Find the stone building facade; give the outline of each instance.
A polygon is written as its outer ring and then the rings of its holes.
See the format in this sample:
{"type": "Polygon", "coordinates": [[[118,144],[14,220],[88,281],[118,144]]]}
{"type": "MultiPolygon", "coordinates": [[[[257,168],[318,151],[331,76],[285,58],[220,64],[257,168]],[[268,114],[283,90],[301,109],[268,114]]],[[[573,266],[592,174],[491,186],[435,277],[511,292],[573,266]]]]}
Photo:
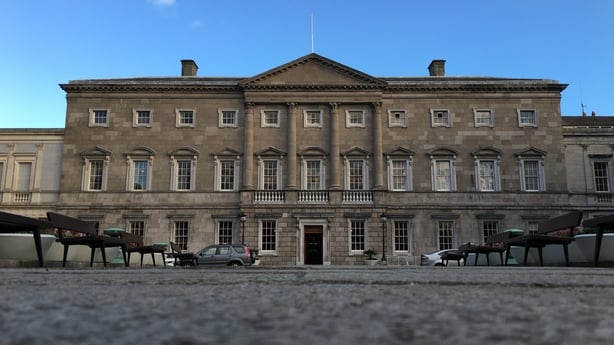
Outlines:
{"type": "Polygon", "coordinates": [[[35,218],[46,218],[46,212],[55,209],[56,205],[59,200],[61,163],[63,151],[63,129],[0,129],[0,211],[19,214],[35,218]]]}
{"type": "Polygon", "coordinates": [[[484,240],[490,234],[508,228],[534,229],[538,222],[581,205],[570,203],[570,186],[577,187],[567,178],[560,99],[566,85],[553,80],[445,76],[445,60],[432,61],[427,77],[375,77],[319,55],[310,54],[250,78],[197,77],[195,61],[183,60],[181,77],[75,80],[61,85],[67,96],[67,111],[58,212],[97,222],[100,227],[120,226],[144,234],[146,242],[175,242],[192,251],[212,243],[243,242],[258,250],[263,264],[292,265],[362,263],[364,249],[373,248],[392,263],[418,263],[420,253],[484,240]]]}

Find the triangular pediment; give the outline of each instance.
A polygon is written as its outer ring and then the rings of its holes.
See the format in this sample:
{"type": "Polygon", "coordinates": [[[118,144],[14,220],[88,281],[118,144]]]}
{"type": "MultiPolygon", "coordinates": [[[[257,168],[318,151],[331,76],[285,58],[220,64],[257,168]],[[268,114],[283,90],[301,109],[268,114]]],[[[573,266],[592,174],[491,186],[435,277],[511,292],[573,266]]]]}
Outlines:
{"type": "Polygon", "coordinates": [[[413,156],[414,154],[414,152],[410,150],[403,147],[397,147],[397,148],[391,151],[385,153],[386,156],[413,156]]]}
{"type": "Polygon", "coordinates": [[[367,151],[359,147],[354,147],[340,154],[343,156],[370,156],[370,152],[367,151]]]}
{"type": "Polygon", "coordinates": [[[269,147],[265,149],[257,152],[256,151],[256,156],[281,156],[279,157],[285,156],[286,153],[274,147],[269,147]]]}
{"type": "Polygon", "coordinates": [[[241,156],[241,152],[237,150],[228,147],[223,150],[215,153],[212,153],[212,156],[241,156]]]}
{"type": "Polygon", "coordinates": [[[536,157],[545,156],[546,152],[533,147],[530,147],[526,149],[515,153],[516,156],[520,157],[524,157],[531,156],[536,157]]]}
{"type": "Polygon", "coordinates": [[[81,152],[81,156],[85,157],[104,156],[110,156],[112,152],[112,151],[102,146],[96,146],[96,147],[92,149],[87,151],[81,152]]]}
{"type": "Polygon", "coordinates": [[[312,53],[283,65],[242,81],[241,85],[246,88],[255,87],[278,87],[299,86],[314,87],[318,86],[327,87],[343,86],[347,87],[378,88],[387,84],[384,81],[314,53],[312,53]]]}

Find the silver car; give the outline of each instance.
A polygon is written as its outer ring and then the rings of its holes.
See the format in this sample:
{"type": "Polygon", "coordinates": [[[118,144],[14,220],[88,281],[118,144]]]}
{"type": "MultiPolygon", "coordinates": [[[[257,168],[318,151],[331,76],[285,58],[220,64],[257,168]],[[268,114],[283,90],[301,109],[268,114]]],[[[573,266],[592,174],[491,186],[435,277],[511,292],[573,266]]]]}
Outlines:
{"type": "Polygon", "coordinates": [[[252,265],[255,261],[255,254],[247,245],[241,244],[221,244],[217,245],[211,245],[204,248],[196,253],[198,265],[224,265],[236,267],[239,266],[247,266],[252,265]]]}
{"type": "MultiPolygon", "coordinates": [[[[440,250],[436,251],[426,254],[421,254],[421,266],[446,266],[445,262],[442,258],[441,255],[445,253],[458,253],[458,249],[447,249],[445,250],[440,250]]],[[[461,258],[460,261],[457,261],[458,264],[463,265],[463,261],[461,258]]],[[[453,262],[455,261],[449,260],[453,262]]]]}

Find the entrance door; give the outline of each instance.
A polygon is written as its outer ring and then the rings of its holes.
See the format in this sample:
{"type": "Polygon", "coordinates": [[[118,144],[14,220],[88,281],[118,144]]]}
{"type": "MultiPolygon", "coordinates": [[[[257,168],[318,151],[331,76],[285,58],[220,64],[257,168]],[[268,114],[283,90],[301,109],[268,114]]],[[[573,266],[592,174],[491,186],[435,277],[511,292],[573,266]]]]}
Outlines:
{"type": "Polygon", "coordinates": [[[305,238],[305,265],[323,265],[323,226],[304,226],[305,238]]]}

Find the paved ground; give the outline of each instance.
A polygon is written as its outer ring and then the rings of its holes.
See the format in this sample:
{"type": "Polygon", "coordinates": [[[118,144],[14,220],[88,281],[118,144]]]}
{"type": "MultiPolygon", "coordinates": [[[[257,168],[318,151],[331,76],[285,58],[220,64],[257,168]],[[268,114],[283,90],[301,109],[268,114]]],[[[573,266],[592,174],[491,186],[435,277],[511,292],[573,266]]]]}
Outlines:
{"type": "Polygon", "coordinates": [[[153,268],[68,269],[0,268],[0,345],[72,344],[174,344],[411,344],[614,344],[614,268],[462,267],[334,267],[215,269],[153,268]]]}

